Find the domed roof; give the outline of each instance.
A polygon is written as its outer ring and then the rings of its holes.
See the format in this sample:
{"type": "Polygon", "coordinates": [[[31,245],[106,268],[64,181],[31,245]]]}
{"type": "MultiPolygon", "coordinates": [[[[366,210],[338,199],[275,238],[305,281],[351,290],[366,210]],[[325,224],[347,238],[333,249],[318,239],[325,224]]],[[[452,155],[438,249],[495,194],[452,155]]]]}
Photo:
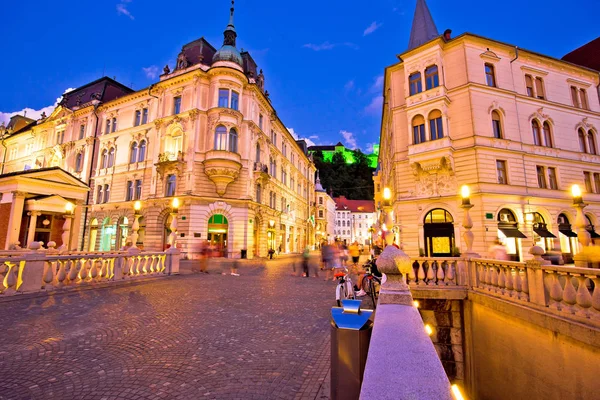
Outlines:
{"type": "Polygon", "coordinates": [[[224,45],[214,54],[212,62],[214,63],[218,61],[228,61],[233,62],[241,66],[242,66],[243,62],[240,52],[238,51],[236,47],[229,45],[224,45]]]}

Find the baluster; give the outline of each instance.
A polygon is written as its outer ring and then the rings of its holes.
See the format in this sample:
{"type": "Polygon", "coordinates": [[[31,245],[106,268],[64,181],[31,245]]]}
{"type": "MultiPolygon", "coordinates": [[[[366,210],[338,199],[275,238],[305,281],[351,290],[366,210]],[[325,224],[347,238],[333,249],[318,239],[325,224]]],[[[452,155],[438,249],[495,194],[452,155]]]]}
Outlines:
{"type": "Polygon", "coordinates": [[[56,278],[57,280],[56,285],[59,289],[65,285],[65,280],[67,276],[66,268],[67,260],[58,260],[57,262],[58,266],[58,270],[56,278]]]}
{"type": "Polygon", "coordinates": [[[572,277],[570,274],[566,273],[562,275],[564,275],[565,279],[565,285],[563,291],[563,302],[568,304],[567,310],[574,314],[576,310],[574,306],[575,306],[576,302],[576,297],[577,293],[574,288],[571,281],[572,277]]]}
{"type": "Polygon", "coordinates": [[[131,257],[124,257],[122,263],[122,269],[123,279],[125,279],[129,278],[130,270],[130,263],[131,257]]]}
{"type": "Polygon", "coordinates": [[[529,291],[528,280],[527,269],[526,267],[519,271],[523,273],[519,275],[521,281],[521,285],[522,297],[525,301],[529,301],[529,291]]]}
{"type": "Polygon", "coordinates": [[[153,269],[151,263],[148,262],[150,261],[147,256],[140,256],[142,265],[142,270],[144,274],[149,274],[153,272],[153,269]]]}
{"type": "Polygon", "coordinates": [[[445,284],[448,285],[456,285],[455,279],[455,275],[454,270],[455,272],[455,265],[458,263],[455,261],[449,261],[451,262],[447,262],[447,267],[445,279],[445,284]]]}
{"type": "Polygon", "coordinates": [[[69,280],[69,284],[75,284],[78,276],[78,273],[81,267],[81,260],[79,259],[74,261],[73,262],[69,271],[68,280],[69,280]]]}
{"type": "Polygon", "coordinates": [[[103,280],[106,274],[106,259],[102,258],[96,260],[100,267],[99,268],[98,274],[97,281],[99,281],[103,280]]]}
{"type": "Polygon", "coordinates": [[[592,297],[592,306],[595,310],[600,312],[600,277],[596,276],[592,278],[589,278],[593,280],[594,287],[594,291],[592,297]]]}
{"type": "Polygon", "coordinates": [[[546,271],[551,278],[550,289],[549,291],[551,299],[555,302],[550,304],[550,307],[557,308],[555,309],[562,310],[561,300],[562,302],[563,290],[560,284],[557,274],[550,271],[546,271]]]}
{"type": "Polygon", "coordinates": [[[576,296],[576,301],[578,305],[581,309],[581,314],[588,318],[590,317],[589,309],[592,305],[592,297],[587,287],[586,283],[587,277],[580,275],[577,276],[578,284],[578,288],[576,296]]]}
{"type": "Polygon", "coordinates": [[[421,260],[420,262],[419,260],[418,279],[419,279],[418,284],[425,284],[425,279],[426,275],[425,274],[423,265],[425,262],[421,260]]]}
{"type": "Polygon", "coordinates": [[[506,272],[506,281],[505,285],[508,293],[512,298],[515,294],[514,287],[514,277],[513,279],[514,269],[511,267],[507,267],[506,272]]]}
{"type": "Polygon", "coordinates": [[[97,282],[98,272],[97,264],[99,261],[98,259],[91,259],[90,262],[91,266],[90,267],[89,274],[90,282],[97,282]]]}
{"type": "Polygon", "coordinates": [[[521,270],[519,267],[515,267],[514,272],[515,272],[514,277],[514,289],[516,292],[515,297],[521,300],[522,296],[522,285],[521,274],[521,270]]]}
{"type": "Polygon", "coordinates": [[[490,271],[490,283],[491,287],[490,290],[495,291],[499,290],[498,289],[498,274],[497,267],[493,265],[489,265],[490,271]]]}
{"type": "Polygon", "coordinates": [[[88,277],[88,267],[89,259],[82,259],[81,261],[81,265],[80,269],[79,274],[80,283],[85,283],[88,277]]]}
{"type": "Polygon", "coordinates": [[[503,266],[499,266],[498,282],[499,292],[502,294],[506,294],[505,285],[506,287],[506,278],[505,267],[503,266]]]}
{"type": "Polygon", "coordinates": [[[434,264],[436,264],[436,262],[434,261],[432,262],[427,262],[427,275],[426,273],[427,281],[427,285],[435,285],[435,279],[434,264]]]}
{"type": "Polygon", "coordinates": [[[437,285],[444,285],[444,280],[445,276],[444,269],[444,265],[448,266],[448,261],[444,261],[440,263],[437,263],[436,282],[437,285]]]}
{"type": "Polygon", "coordinates": [[[148,257],[150,261],[150,262],[154,267],[155,272],[158,273],[162,272],[161,261],[162,260],[160,256],[154,255],[148,257]]]}
{"type": "Polygon", "coordinates": [[[408,283],[411,284],[416,284],[416,279],[415,266],[418,270],[418,262],[414,261],[411,266],[410,270],[408,274],[408,283]]]}
{"type": "Polygon", "coordinates": [[[54,279],[54,262],[50,261],[49,261],[45,263],[45,267],[46,267],[43,278],[44,284],[44,289],[47,290],[52,289],[53,287],[52,283],[54,279]]]}
{"type": "Polygon", "coordinates": [[[4,278],[3,277],[1,288],[2,286],[2,294],[8,295],[15,294],[16,290],[17,277],[15,273],[15,269],[18,268],[18,264],[14,264],[7,261],[4,264],[6,267],[4,278]]]}
{"type": "Polygon", "coordinates": [[[9,269],[7,262],[4,262],[0,264],[0,294],[2,294],[4,292],[5,288],[4,284],[4,280],[6,276],[6,274],[9,269]]]}
{"type": "Polygon", "coordinates": [[[483,264],[479,262],[476,263],[477,278],[477,282],[476,282],[478,287],[483,289],[485,286],[485,268],[483,264]]]}
{"type": "Polygon", "coordinates": [[[484,287],[489,291],[493,290],[492,289],[492,269],[491,265],[486,263],[485,265],[484,263],[484,280],[485,284],[484,287]]]}
{"type": "Polygon", "coordinates": [[[156,258],[156,267],[159,272],[164,273],[165,267],[165,265],[166,255],[154,255],[153,258],[156,258]]]}
{"type": "Polygon", "coordinates": [[[134,256],[133,259],[133,272],[134,276],[139,276],[141,271],[140,268],[140,257],[138,256],[134,256]]]}

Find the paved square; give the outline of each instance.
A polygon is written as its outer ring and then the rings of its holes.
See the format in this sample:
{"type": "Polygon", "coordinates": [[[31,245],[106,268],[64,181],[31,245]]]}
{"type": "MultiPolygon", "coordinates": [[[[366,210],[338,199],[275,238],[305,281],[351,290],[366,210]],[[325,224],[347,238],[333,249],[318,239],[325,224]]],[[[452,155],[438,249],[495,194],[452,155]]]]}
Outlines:
{"type": "Polygon", "coordinates": [[[131,286],[89,290],[0,303],[0,399],[226,399],[324,399],[330,394],[322,387],[329,370],[329,311],[334,302],[334,283],[322,279],[291,277],[289,263],[284,260],[261,268],[241,270],[241,277],[198,274],[164,278],[131,286]]]}

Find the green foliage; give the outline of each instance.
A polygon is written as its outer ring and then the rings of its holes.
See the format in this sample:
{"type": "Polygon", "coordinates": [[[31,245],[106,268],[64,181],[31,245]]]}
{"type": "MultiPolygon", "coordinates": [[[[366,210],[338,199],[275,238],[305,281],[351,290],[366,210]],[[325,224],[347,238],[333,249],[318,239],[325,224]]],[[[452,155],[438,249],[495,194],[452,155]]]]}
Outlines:
{"type": "Polygon", "coordinates": [[[352,152],[355,162],[349,165],[341,152],[336,152],[333,156],[330,162],[324,161],[322,151],[316,151],[313,155],[313,160],[318,171],[323,188],[329,193],[333,192],[333,197],[344,196],[349,199],[356,200],[372,200],[374,197],[374,190],[372,176],[375,169],[370,167],[368,157],[359,150],[353,150],[352,152]]]}

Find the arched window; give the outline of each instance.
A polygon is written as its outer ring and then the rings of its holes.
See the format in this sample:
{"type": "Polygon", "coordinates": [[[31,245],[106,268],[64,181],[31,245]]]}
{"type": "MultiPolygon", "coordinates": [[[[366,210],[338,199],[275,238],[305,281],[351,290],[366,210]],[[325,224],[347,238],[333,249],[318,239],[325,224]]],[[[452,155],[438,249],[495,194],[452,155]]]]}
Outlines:
{"type": "Polygon", "coordinates": [[[542,145],[542,141],[541,134],[540,126],[537,120],[533,120],[532,123],[532,130],[534,142],[535,145],[540,146],[542,145]]]}
{"type": "Polygon", "coordinates": [[[438,110],[433,110],[429,115],[430,132],[431,140],[441,139],[445,135],[443,134],[442,117],[442,113],[438,110]]]}
{"type": "Polygon", "coordinates": [[[144,140],[142,140],[139,145],[138,152],[138,161],[140,161],[140,162],[145,160],[146,146],[146,141],[144,140]]]}
{"type": "Polygon", "coordinates": [[[108,151],[105,149],[104,149],[101,154],[101,159],[100,168],[103,169],[107,167],[107,157],[108,151]]]}
{"type": "Polygon", "coordinates": [[[584,130],[580,128],[578,131],[578,137],[579,141],[580,151],[584,153],[587,153],[587,148],[586,143],[585,132],[584,130]]]}
{"type": "Polygon", "coordinates": [[[410,95],[413,95],[422,92],[421,73],[417,72],[412,74],[409,77],[409,87],[410,95]]]}
{"type": "Polygon", "coordinates": [[[426,90],[428,90],[439,86],[438,68],[436,64],[426,68],[425,71],[426,90]]]}
{"type": "Polygon", "coordinates": [[[176,191],[176,175],[174,174],[169,174],[167,177],[166,183],[165,194],[166,197],[174,196],[176,191]]]}
{"type": "Polygon", "coordinates": [[[491,114],[492,118],[493,136],[496,138],[503,138],[502,128],[500,115],[495,109],[491,114]]]}
{"type": "Polygon", "coordinates": [[[413,144],[418,144],[426,141],[425,132],[425,122],[423,116],[418,115],[413,118],[412,124],[413,130],[413,144]]]}
{"type": "Polygon", "coordinates": [[[552,139],[550,126],[548,122],[544,122],[543,127],[543,131],[544,145],[547,147],[553,147],[553,143],[552,139]]]}
{"type": "Polygon", "coordinates": [[[432,209],[426,216],[423,223],[450,223],[454,222],[451,214],[447,211],[443,209],[432,209]]]}
{"type": "Polygon", "coordinates": [[[130,163],[134,163],[137,162],[138,152],[138,146],[137,142],[133,142],[130,149],[130,163]]]}
{"type": "Polygon", "coordinates": [[[218,125],[215,131],[215,145],[214,149],[217,150],[227,150],[227,130],[225,126],[221,125],[218,125]]]}
{"type": "Polygon", "coordinates": [[[256,145],[256,149],[255,160],[258,164],[259,163],[261,162],[261,158],[260,153],[261,152],[260,145],[258,142],[256,145]]]}
{"type": "Polygon", "coordinates": [[[81,172],[82,168],[83,160],[83,155],[82,153],[78,153],[76,156],[75,163],[75,171],[77,172],[81,172]]]}
{"type": "Polygon", "coordinates": [[[108,153],[107,168],[113,167],[114,166],[115,156],[115,149],[113,146],[109,151],[108,153]]]}
{"type": "Polygon", "coordinates": [[[590,131],[589,129],[588,134],[589,153],[592,154],[596,155],[597,153],[597,151],[595,137],[594,133],[591,129],[590,131]]]}
{"type": "Polygon", "coordinates": [[[231,128],[229,132],[229,145],[228,147],[230,152],[236,152],[237,154],[238,148],[238,135],[235,129],[231,128]]]}
{"type": "Polygon", "coordinates": [[[532,97],[534,97],[534,89],[533,80],[531,76],[529,75],[525,75],[526,86],[527,96],[532,97]]]}

